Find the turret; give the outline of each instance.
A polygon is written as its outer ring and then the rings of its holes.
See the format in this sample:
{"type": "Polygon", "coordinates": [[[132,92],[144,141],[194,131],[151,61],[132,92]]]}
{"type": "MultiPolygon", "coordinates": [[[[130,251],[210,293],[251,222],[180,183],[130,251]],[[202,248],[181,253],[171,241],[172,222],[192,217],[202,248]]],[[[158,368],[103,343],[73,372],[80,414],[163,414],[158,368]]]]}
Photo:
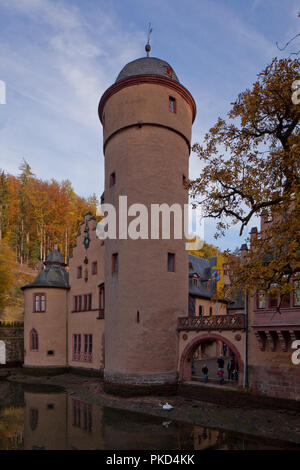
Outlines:
{"type": "Polygon", "coordinates": [[[105,240],[105,278],[106,294],[105,345],[105,368],[104,375],[106,391],[121,393],[141,392],[175,388],[177,383],[177,335],[176,331],[177,317],[188,315],[188,258],[184,239],[175,239],[171,229],[171,239],[151,239],[150,214],[152,204],[179,204],[182,209],[188,202],[188,194],[184,184],[188,176],[191,134],[191,130],[196,111],[195,103],[189,91],[181,85],[172,67],[166,62],[158,58],[144,57],[129,63],[120,72],[115,83],[103,94],[99,106],[99,117],[103,127],[103,147],[105,159],[105,203],[113,204],[118,214],[119,206],[119,196],[127,196],[127,206],[142,204],[147,208],[149,216],[149,239],[134,239],[119,237],[105,240]]]}

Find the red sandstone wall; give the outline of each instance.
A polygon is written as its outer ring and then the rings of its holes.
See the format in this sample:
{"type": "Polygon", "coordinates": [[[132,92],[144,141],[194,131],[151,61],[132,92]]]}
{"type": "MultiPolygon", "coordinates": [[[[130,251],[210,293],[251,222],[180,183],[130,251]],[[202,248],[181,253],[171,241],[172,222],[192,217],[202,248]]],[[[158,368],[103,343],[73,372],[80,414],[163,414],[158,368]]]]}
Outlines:
{"type": "MultiPolygon", "coordinates": [[[[275,351],[271,350],[270,344],[267,340],[264,352],[260,349],[259,344],[254,332],[253,326],[261,313],[255,313],[254,306],[255,299],[252,295],[249,300],[249,346],[248,350],[249,356],[249,382],[250,386],[253,391],[274,397],[300,400],[300,365],[293,365],[291,358],[294,351],[291,347],[291,340],[288,344],[287,351],[283,351],[280,342],[276,340],[275,351]]],[[[279,313],[273,315],[273,320],[269,319],[267,327],[274,327],[278,322],[279,313]]],[[[286,329],[289,330],[288,319],[286,321],[286,329]]],[[[281,324],[280,329],[284,329],[281,324]]]]}
{"type": "MultiPolygon", "coordinates": [[[[105,240],[106,319],[105,323],[106,353],[106,370],[124,374],[157,374],[171,372],[176,376],[177,366],[177,352],[176,317],[188,315],[188,261],[184,240],[105,240]],[[176,253],[176,272],[167,272],[167,252],[176,253]],[[111,275],[111,257],[114,252],[119,253],[119,271],[117,275],[111,275]],[[136,321],[138,310],[140,314],[140,323],[136,321]]],[[[118,207],[118,195],[128,195],[128,205],[135,203],[143,203],[150,209],[150,203],[187,204],[187,193],[182,184],[183,175],[188,176],[189,149],[186,140],[176,132],[162,127],[137,125],[114,135],[108,142],[105,151],[105,202],[114,204],[118,207]],[[112,172],[116,172],[116,185],[109,188],[109,177],[112,172]]],[[[124,89],[110,97],[104,108],[105,118],[104,137],[110,135],[120,126],[129,125],[138,121],[158,123],[170,126],[180,131],[189,138],[192,124],[192,111],[184,99],[177,94],[177,114],[170,113],[168,107],[168,97],[175,94],[166,87],[142,84],[124,89]]]]}
{"type": "MultiPolygon", "coordinates": [[[[73,251],[73,256],[70,260],[69,265],[70,269],[69,274],[69,280],[71,287],[69,294],[68,323],[68,364],[73,367],[93,369],[100,369],[103,364],[103,347],[104,319],[96,319],[99,315],[99,284],[104,282],[104,247],[96,235],[96,221],[87,215],[81,226],[80,234],[77,238],[77,244],[73,251]],[[73,349],[73,334],[93,334],[93,349],[92,362],[86,362],[82,360],[78,360],[74,361],[72,353],[73,349]],[[79,312],[74,312],[74,295],[81,295],[92,293],[92,310],[79,312]],[[87,250],[83,244],[84,236],[85,221],[88,221],[90,244],[87,250]],[[92,274],[92,263],[97,260],[97,274],[92,274]],[[77,279],[77,267],[82,265],[82,278],[77,279]],[[87,269],[88,277],[87,281],[85,281],[85,269],[87,269]],[[85,256],[88,260],[88,264],[84,263],[85,256]]],[[[80,347],[83,348],[83,341],[80,347]]]]}

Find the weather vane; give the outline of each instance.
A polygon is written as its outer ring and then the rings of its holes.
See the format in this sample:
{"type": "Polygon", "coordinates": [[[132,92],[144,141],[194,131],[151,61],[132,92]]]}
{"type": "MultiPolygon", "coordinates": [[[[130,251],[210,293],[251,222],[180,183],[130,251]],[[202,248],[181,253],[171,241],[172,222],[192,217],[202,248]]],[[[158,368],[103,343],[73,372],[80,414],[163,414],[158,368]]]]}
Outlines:
{"type": "Polygon", "coordinates": [[[151,27],[151,23],[148,24],[147,42],[147,43],[145,47],[146,53],[147,53],[147,57],[149,57],[149,53],[151,49],[150,42],[150,36],[153,30],[152,25],[151,27]]]}

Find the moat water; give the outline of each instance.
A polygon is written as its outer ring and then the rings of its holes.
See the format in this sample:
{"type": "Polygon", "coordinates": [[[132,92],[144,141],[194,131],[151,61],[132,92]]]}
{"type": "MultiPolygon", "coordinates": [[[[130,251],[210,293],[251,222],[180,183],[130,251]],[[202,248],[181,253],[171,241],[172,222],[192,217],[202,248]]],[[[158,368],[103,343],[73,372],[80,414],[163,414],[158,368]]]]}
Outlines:
{"type": "Polygon", "coordinates": [[[245,436],[239,433],[171,421],[158,417],[154,417],[138,413],[128,412],[86,403],[77,399],[58,388],[50,386],[26,386],[0,381],[0,450],[44,450],[156,450],[188,450],[225,449],[229,450],[268,449],[279,449],[294,448],[290,444],[265,440],[265,438],[245,436]]]}

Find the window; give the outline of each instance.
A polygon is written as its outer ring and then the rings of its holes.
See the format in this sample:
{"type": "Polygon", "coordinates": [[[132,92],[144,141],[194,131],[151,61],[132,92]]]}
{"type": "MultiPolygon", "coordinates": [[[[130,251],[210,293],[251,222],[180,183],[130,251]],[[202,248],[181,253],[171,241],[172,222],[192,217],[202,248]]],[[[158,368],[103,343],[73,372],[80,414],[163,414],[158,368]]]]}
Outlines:
{"type": "Polygon", "coordinates": [[[85,354],[88,353],[88,336],[90,335],[84,334],[84,352],[85,354]]]}
{"type": "Polygon", "coordinates": [[[77,344],[77,340],[78,342],[77,337],[79,335],[75,334],[73,336],[73,352],[77,352],[77,345],[78,343],[77,344]]]}
{"type": "Polygon", "coordinates": [[[277,307],[278,303],[278,294],[276,293],[271,293],[269,296],[269,306],[270,308],[274,308],[277,307]]]}
{"type": "Polygon", "coordinates": [[[78,280],[80,278],[82,278],[82,266],[79,266],[77,269],[77,276],[78,280]]]}
{"type": "Polygon", "coordinates": [[[93,340],[92,342],[93,336],[94,335],[90,334],[88,336],[88,353],[91,354],[92,354],[93,344],[93,340]]]}
{"type": "Polygon", "coordinates": [[[87,295],[84,295],[84,299],[83,310],[86,311],[87,309],[87,295]]]}
{"type": "Polygon", "coordinates": [[[51,356],[52,355],[53,356],[54,354],[54,350],[49,350],[46,352],[48,353],[46,354],[51,356]]]}
{"type": "Polygon", "coordinates": [[[199,280],[197,276],[194,276],[193,279],[193,285],[194,287],[198,287],[199,285],[199,280]]]}
{"type": "Polygon", "coordinates": [[[201,305],[199,305],[199,316],[202,316],[203,314],[203,306],[201,305]]]}
{"type": "Polygon", "coordinates": [[[187,182],[186,177],[184,174],[182,177],[182,182],[183,186],[185,186],[187,182]]]}
{"type": "Polygon", "coordinates": [[[281,295],[281,303],[280,307],[286,308],[290,307],[290,294],[288,293],[281,295]]]}
{"type": "Polygon", "coordinates": [[[38,409],[32,408],[29,412],[29,416],[30,426],[32,431],[36,429],[38,425],[38,413],[39,415],[38,409]]]}
{"type": "Polygon", "coordinates": [[[176,99],[174,97],[170,96],[169,97],[169,111],[173,113],[176,113],[176,99]]]}
{"type": "Polygon", "coordinates": [[[118,271],[118,253],[114,253],[112,256],[112,273],[117,273],[118,271]]]}
{"type": "Polygon", "coordinates": [[[73,337],[73,360],[80,360],[81,346],[81,335],[79,334],[74,334],[73,337]]]}
{"type": "Polygon", "coordinates": [[[87,309],[90,310],[92,309],[92,294],[88,294],[87,297],[87,302],[88,300],[87,305],[87,309]]]}
{"type": "Polygon", "coordinates": [[[77,311],[78,307],[78,296],[73,296],[74,300],[74,308],[73,306],[74,311],[77,311]]]}
{"type": "Polygon", "coordinates": [[[294,286],[294,306],[300,306],[300,281],[296,281],[294,284],[295,288],[294,286]]]}
{"type": "Polygon", "coordinates": [[[78,296],[78,311],[81,311],[82,309],[82,296],[80,296],[82,295],[78,296]]]}
{"type": "Polygon", "coordinates": [[[38,340],[38,334],[36,330],[34,329],[32,329],[30,333],[30,350],[33,351],[38,351],[38,345],[39,347],[38,340]]]}
{"type": "Polygon", "coordinates": [[[266,306],[266,297],[265,292],[258,292],[257,295],[257,308],[260,309],[264,309],[266,306]]]}
{"type": "Polygon", "coordinates": [[[168,271],[171,272],[175,272],[175,254],[173,253],[168,253],[168,271]]]}
{"type": "Polygon", "coordinates": [[[98,274],[97,273],[97,261],[96,261],[92,263],[92,275],[98,274]]]}
{"type": "Polygon", "coordinates": [[[209,309],[209,315],[211,316],[213,314],[213,310],[211,306],[209,309]]]}
{"type": "Polygon", "coordinates": [[[46,294],[42,293],[37,293],[39,294],[34,294],[34,312],[45,312],[46,310],[46,294]]]}
{"type": "Polygon", "coordinates": [[[116,174],[114,171],[112,174],[111,172],[110,179],[110,187],[114,186],[116,183],[116,174]]]}
{"type": "Polygon", "coordinates": [[[99,299],[99,306],[101,310],[104,310],[105,302],[105,295],[104,284],[102,284],[101,286],[100,284],[99,299]]]}

